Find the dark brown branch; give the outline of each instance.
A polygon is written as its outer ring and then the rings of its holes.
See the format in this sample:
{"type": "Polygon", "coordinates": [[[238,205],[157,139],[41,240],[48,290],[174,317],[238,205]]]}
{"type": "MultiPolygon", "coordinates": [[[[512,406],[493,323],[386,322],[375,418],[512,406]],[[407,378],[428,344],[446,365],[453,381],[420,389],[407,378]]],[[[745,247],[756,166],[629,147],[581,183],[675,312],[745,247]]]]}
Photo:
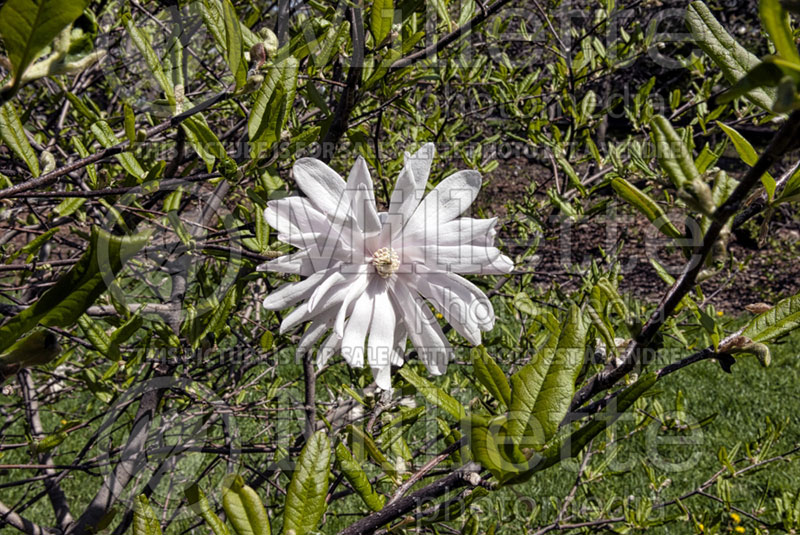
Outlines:
{"type": "Polygon", "coordinates": [[[792,113],[772,139],[769,145],[753,167],[749,169],[741,181],[725,202],[714,212],[711,224],[693,255],[685,265],[680,276],[666,294],[640,332],[629,345],[620,365],[616,365],[612,362],[603,370],[594,376],[573,397],[571,410],[575,410],[598,393],[608,389],[634,368],[642,351],[648,347],[657,333],[681,301],[690,291],[709,254],[726,223],[741,207],[754,187],[758,184],[762,175],[768,171],[777,160],[794,147],[800,137],[800,111],[792,113]]]}
{"type": "Polygon", "coordinates": [[[364,63],[365,34],[361,8],[353,6],[349,8],[348,12],[351,24],[351,37],[353,45],[353,52],[345,86],[338,101],[332,122],[321,144],[321,161],[329,162],[342,135],[346,132],[350,115],[355,105],[357,92],[363,71],[364,63]]]}
{"type": "Polygon", "coordinates": [[[316,377],[315,364],[310,351],[303,356],[303,363],[305,387],[304,411],[305,413],[305,433],[306,440],[309,440],[314,433],[316,428],[316,377]]]}
{"type": "Polygon", "coordinates": [[[502,7],[510,2],[510,0],[499,0],[464,24],[427,47],[398,60],[390,67],[390,72],[398,70],[409,66],[417,62],[431,57],[437,54],[453,42],[462,37],[469,34],[472,30],[498,11],[502,7]]]}
{"type": "Polygon", "coordinates": [[[381,511],[376,512],[352,524],[342,531],[338,535],[364,535],[373,533],[376,529],[397,519],[429,501],[440,497],[453,490],[467,486],[475,486],[481,483],[478,473],[481,469],[479,465],[472,462],[421,489],[384,507],[381,511]]]}
{"type": "MultiPolygon", "coordinates": [[[[32,179],[5,189],[0,190],[0,199],[7,198],[11,196],[37,188],[51,185],[64,175],[123,152],[129,149],[129,141],[125,140],[117,145],[101,150],[91,155],[66,165],[42,176],[32,179]]],[[[174,116],[168,120],[146,130],[146,136],[150,137],[176,126],[188,118],[209,108],[215,104],[231,97],[233,93],[223,91],[183,113],[174,116]]]]}

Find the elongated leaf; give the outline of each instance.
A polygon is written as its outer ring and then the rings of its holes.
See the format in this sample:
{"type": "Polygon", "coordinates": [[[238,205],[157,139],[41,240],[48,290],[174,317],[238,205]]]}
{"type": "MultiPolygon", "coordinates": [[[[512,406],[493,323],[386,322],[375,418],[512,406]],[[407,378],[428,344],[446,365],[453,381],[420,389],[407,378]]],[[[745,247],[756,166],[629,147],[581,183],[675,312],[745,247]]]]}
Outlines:
{"type": "Polygon", "coordinates": [[[372,4],[370,19],[370,28],[373,34],[375,41],[375,46],[382,44],[391,31],[394,14],[394,4],[393,0],[375,0],[372,4]]]}
{"type": "Polygon", "coordinates": [[[24,334],[37,325],[68,327],[77,321],[83,312],[99,297],[120,271],[126,262],[143,247],[149,238],[148,234],[126,237],[114,236],[97,227],[93,227],[89,247],[79,261],[32,305],[13,317],[0,327],[0,353],[24,334]]]}
{"type": "Polygon", "coordinates": [[[21,255],[23,254],[27,255],[27,262],[31,261],[34,254],[39,251],[42,246],[59,230],[56,226],[41,234],[19,249],[10,255],[6,263],[10,263],[21,255]]]}
{"type": "Polygon", "coordinates": [[[141,495],[135,498],[134,505],[134,511],[132,527],[133,535],[162,535],[161,526],[145,495],[141,495]]]}
{"type": "Polygon", "coordinates": [[[336,459],[346,479],[368,507],[374,511],[378,511],[382,509],[385,503],[385,497],[377,493],[372,487],[366,474],[359,463],[353,457],[344,444],[340,442],[335,449],[336,459]]]}
{"type": "Polygon", "coordinates": [[[499,480],[503,480],[510,474],[515,474],[527,467],[527,460],[518,445],[518,441],[511,436],[508,429],[509,420],[506,414],[489,419],[481,415],[472,414],[468,423],[470,451],[475,461],[488,470],[499,480]]]}
{"type": "Polygon", "coordinates": [[[271,66],[267,75],[258,90],[248,120],[248,132],[251,142],[256,140],[268,129],[271,122],[277,120],[266,112],[274,95],[281,82],[282,71],[281,64],[271,66]]]}
{"type": "Polygon", "coordinates": [[[539,391],[533,410],[533,420],[539,423],[544,431],[544,439],[548,440],[555,434],[559,424],[567,412],[574,392],[576,379],[584,360],[586,332],[587,327],[578,308],[573,305],[570,309],[566,320],[561,329],[555,354],[539,391]]]}
{"type": "Polygon", "coordinates": [[[143,56],[147,66],[164,92],[170,105],[175,105],[175,96],[173,84],[170,79],[165,73],[160,59],[152,47],[150,39],[146,33],[136,26],[128,16],[123,19],[126,28],[134,44],[143,56]]]}
{"type": "Polygon", "coordinates": [[[13,87],[17,87],[25,70],[54,39],[65,28],[80,16],[89,3],[89,0],[7,0],[0,10],[0,33],[13,68],[13,87]]]}
{"type": "Polygon", "coordinates": [[[201,517],[211,529],[215,535],[229,535],[228,529],[224,522],[215,514],[204,494],[195,484],[185,490],[184,494],[193,512],[201,517]]]}
{"type": "Polygon", "coordinates": [[[129,319],[112,333],[109,339],[110,344],[107,356],[111,360],[116,361],[120,359],[120,354],[119,347],[132,336],[137,332],[144,322],[139,314],[133,316],[129,319]]]}
{"type": "Polygon", "coordinates": [[[525,435],[533,439],[531,444],[542,445],[556,432],[559,423],[566,414],[574,391],[574,382],[583,363],[587,327],[578,308],[573,304],[569,310],[565,322],[559,328],[551,329],[552,333],[545,345],[534,357],[532,361],[519,370],[511,379],[512,388],[511,412],[508,426],[510,435],[518,439],[525,435]]]}
{"type": "Polygon", "coordinates": [[[612,186],[619,196],[647,218],[661,232],[671,238],[678,239],[682,238],[682,235],[654,200],[645,193],[640,190],[626,180],[620,177],[615,177],[612,181],[612,186]]]}
{"type": "MultiPolygon", "coordinates": [[[[94,133],[101,145],[107,148],[117,145],[121,142],[116,136],[106,121],[101,120],[94,123],[91,127],[92,132],[94,133]]],[[[143,169],[136,158],[128,152],[123,152],[115,156],[124,169],[139,180],[144,179],[145,173],[143,169]]]]}
{"type": "Polygon", "coordinates": [[[471,351],[473,367],[476,376],[481,383],[486,387],[490,394],[504,406],[509,408],[511,401],[511,389],[505,374],[502,370],[488,353],[485,347],[481,346],[471,351]]]}
{"type": "MultiPolygon", "coordinates": [[[[687,24],[697,43],[710,58],[719,66],[728,82],[735,84],[759,63],[759,59],[739,44],[719,23],[705,4],[699,0],[691,3],[688,8],[686,18],[687,24]]],[[[747,91],[747,99],[765,109],[770,110],[775,99],[776,91],[771,88],[754,88],[747,91]]]]}
{"type": "Polygon", "coordinates": [[[787,60],[800,66],[800,55],[797,48],[789,22],[789,15],[782,3],[778,0],[759,0],[759,11],[762,24],[770,37],[774,45],[779,56],[787,60]]]}
{"type": "MultiPolygon", "coordinates": [[[[758,161],[758,156],[755,150],[749,142],[740,134],[734,129],[717,120],[717,125],[724,131],[731,141],[741,159],[747,164],[752,167],[758,161]]],[[[771,200],[773,198],[776,185],[776,181],[769,173],[765,173],[761,178],[763,184],[771,200]]]]}
{"type": "Polygon", "coordinates": [[[685,184],[692,182],[700,177],[689,150],[683,141],[666,118],[660,115],[653,117],[651,125],[659,163],[677,188],[683,188],[685,184]]]}
{"type": "Polygon", "coordinates": [[[360,428],[354,425],[351,425],[347,427],[351,437],[351,448],[355,451],[359,451],[364,452],[388,474],[392,477],[396,477],[396,469],[388,460],[371,436],[367,434],[360,428]]]}
{"type": "Polygon", "coordinates": [[[284,516],[283,535],[304,535],[316,530],[325,509],[325,499],[328,488],[328,482],[330,470],[330,442],[324,431],[317,431],[303,448],[299,458],[287,492],[284,516]]]}
{"type": "Polygon", "coordinates": [[[201,115],[197,115],[184,120],[182,125],[187,134],[191,144],[207,165],[209,172],[213,167],[216,158],[223,159],[228,157],[224,147],[217,136],[209,127],[201,115]]]}
{"type": "Polygon", "coordinates": [[[25,134],[23,127],[12,103],[8,102],[0,107],[0,139],[19,157],[24,161],[33,175],[38,178],[40,170],[38,159],[25,134]]]}
{"type": "Polygon", "coordinates": [[[466,412],[462,404],[454,398],[432,383],[419,375],[409,366],[405,366],[399,369],[399,374],[416,388],[419,393],[429,402],[441,408],[459,421],[466,417],[466,412]]]}
{"type": "Polygon", "coordinates": [[[658,381],[657,375],[651,372],[642,376],[633,384],[620,393],[615,400],[604,409],[593,417],[591,421],[559,441],[548,449],[544,455],[536,454],[529,460],[530,468],[523,470],[516,474],[507,474],[500,482],[504,484],[517,484],[527,481],[534,474],[550,467],[566,459],[577,456],[586,446],[593,439],[609,427],[658,381]]]}
{"type": "Polygon", "coordinates": [[[748,99],[755,89],[761,88],[774,90],[774,97],[767,109],[771,111],[775,105],[773,104],[777,97],[777,89],[774,89],[779,83],[784,74],[780,67],[775,64],[774,58],[770,58],[758,64],[728,90],[717,97],[716,101],[720,104],[724,104],[738,98],[747,95],[748,99]]]}
{"type": "Polygon", "coordinates": [[[242,31],[237,14],[230,0],[222,0],[222,8],[224,20],[225,34],[226,56],[227,60],[235,79],[237,89],[243,86],[246,81],[247,73],[247,68],[244,62],[243,51],[242,31]]]}
{"type": "Polygon", "coordinates": [[[753,318],[741,334],[755,342],[762,342],[774,339],[800,327],[800,294],[796,294],[779,302],[771,309],[753,318]]]}
{"type": "Polygon", "coordinates": [[[238,535],[270,535],[270,525],[264,505],[255,490],[245,484],[243,478],[237,474],[232,474],[225,477],[223,484],[222,502],[225,512],[229,521],[238,535]]]}

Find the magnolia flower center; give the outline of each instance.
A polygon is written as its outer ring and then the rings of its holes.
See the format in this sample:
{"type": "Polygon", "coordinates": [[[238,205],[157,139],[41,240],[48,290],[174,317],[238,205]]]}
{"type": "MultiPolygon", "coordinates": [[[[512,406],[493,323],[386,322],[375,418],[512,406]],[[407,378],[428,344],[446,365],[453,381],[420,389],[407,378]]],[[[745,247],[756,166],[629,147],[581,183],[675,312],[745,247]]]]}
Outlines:
{"type": "Polygon", "coordinates": [[[387,278],[397,271],[400,265],[398,253],[391,248],[387,247],[382,247],[375,252],[372,257],[371,262],[380,276],[385,279],[387,278]]]}

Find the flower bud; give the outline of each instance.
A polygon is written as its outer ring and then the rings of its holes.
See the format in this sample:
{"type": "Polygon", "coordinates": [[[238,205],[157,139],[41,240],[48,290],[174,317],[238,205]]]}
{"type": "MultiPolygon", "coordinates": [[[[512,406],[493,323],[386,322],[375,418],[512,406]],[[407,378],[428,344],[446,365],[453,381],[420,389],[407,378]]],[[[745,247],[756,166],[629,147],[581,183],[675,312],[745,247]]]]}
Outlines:
{"type": "Polygon", "coordinates": [[[250,59],[255,65],[253,66],[257,68],[262,66],[266,60],[267,55],[266,54],[265,45],[261,42],[256,42],[250,49],[250,59]]]}
{"type": "Polygon", "coordinates": [[[277,51],[279,47],[278,39],[274,32],[268,28],[262,28],[258,33],[262,40],[265,51],[268,57],[274,55],[277,51]]]}

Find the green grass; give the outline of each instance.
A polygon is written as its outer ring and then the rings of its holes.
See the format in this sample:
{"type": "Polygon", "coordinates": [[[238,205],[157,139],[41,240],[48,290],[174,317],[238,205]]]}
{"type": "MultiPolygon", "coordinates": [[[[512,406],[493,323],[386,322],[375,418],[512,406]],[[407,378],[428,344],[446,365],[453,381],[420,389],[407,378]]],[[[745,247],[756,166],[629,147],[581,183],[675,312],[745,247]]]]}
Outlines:
{"type": "MultiPolygon", "coordinates": [[[[797,412],[800,380],[800,331],[781,343],[773,346],[773,365],[763,369],[754,357],[742,356],[729,374],[724,373],[715,361],[704,361],[685,368],[661,381],[638,407],[649,414],[660,417],[676,409],[676,401],[681,397],[686,422],[701,421],[713,415],[713,420],[697,431],[669,433],[670,438],[684,443],[663,444],[665,433],[658,433],[657,423],[621,442],[608,467],[599,466],[611,456],[608,451],[594,454],[588,466],[592,481],[579,487],[569,512],[614,505],[625,499],[634,507],[647,498],[658,504],[690,492],[722,467],[717,453],[723,445],[729,451],[741,443],[737,459],[745,456],[745,445],[763,438],[768,418],[775,425],[785,426],[782,436],[772,447],[770,456],[787,450],[800,442],[800,424],[797,412]],[[687,462],[682,470],[666,466],[668,462],[687,462]],[[651,485],[647,468],[656,482],[657,492],[651,485]]],[[[568,461],[536,476],[528,483],[493,493],[476,503],[474,512],[480,523],[480,533],[485,533],[495,524],[497,534],[535,533],[537,527],[551,523],[576,478],[577,461],[568,461]]],[[[764,469],[731,482],[730,495],[735,506],[748,512],[765,506],[767,521],[779,523],[774,500],[785,492],[795,493],[800,485],[800,468],[796,457],[790,461],[767,465],[764,469]]],[[[685,505],[708,532],[730,533],[734,525],[724,506],[704,497],[695,496],[685,501],[685,505]]],[[[43,411],[44,429],[57,429],[60,419],[81,419],[102,414],[108,407],[94,398],[89,400],[68,397],[57,404],[58,411],[43,411]]],[[[61,483],[77,513],[96,491],[97,477],[74,471],[61,483]]],[[[324,531],[335,532],[363,514],[363,504],[355,497],[350,497],[330,514],[324,531]]],[[[661,518],[680,517],[662,526],[649,527],[649,533],[697,533],[697,523],[686,521],[680,509],[674,506],[661,510],[661,518]]],[[[1,489],[6,505],[23,502],[42,490],[40,483],[1,489]]],[[[85,429],[71,435],[59,448],[57,462],[68,461],[85,442],[91,430],[85,429]]],[[[26,510],[25,516],[38,523],[52,525],[52,511],[46,498],[26,510]]],[[[0,460],[3,464],[32,462],[27,447],[5,452],[0,460]]],[[[262,423],[247,420],[237,423],[243,442],[257,437],[262,423]]],[[[634,427],[635,421],[627,420],[618,423],[609,432],[608,437],[618,438],[634,427]]],[[[0,483],[36,475],[35,470],[0,473],[0,483]]],[[[741,523],[748,533],[754,533],[754,524],[746,518],[741,523]]],[[[211,499],[217,498],[218,489],[204,488],[211,499]]],[[[170,528],[169,533],[180,533],[179,527],[184,522],[178,522],[170,528]]],[[[19,441],[24,442],[23,429],[17,429],[19,441]]],[[[714,485],[708,492],[717,495],[721,490],[714,485]]],[[[459,529],[464,519],[458,519],[451,524],[459,529]]],[[[283,511],[278,507],[269,510],[279,516],[283,511]]],[[[635,417],[638,422],[646,418],[640,411],[635,417]]],[[[288,481],[282,477],[278,482],[284,486],[288,481]]],[[[216,470],[226,470],[223,463],[216,470]]]]}
{"type": "MultiPolygon", "coordinates": [[[[794,332],[785,342],[773,346],[773,364],[768,368],[762,368],[754,357],[744,356],[733,366],[731,374],[724,373],[715,361],[699,362],[665,378],[653,389],[658,393],[645,401],[650,411],[659,405],[667,412],[674,411],[680,391],[688,421],[700,421],[713,415],[713,420],[699,430],[672,434],[676,444],[663,444],[665,433],[657,433],[657,424],[625,441],[609,466],[589,484],[581,485],[569,511],[610,504],[615,500],[631,500],[634,505],[648,499],[655,503],[671,500],[692,491],[723,467],[717,455],[722,446],[729,451],[737,444],[741,445],[736,460],[745,456],[745,446],[764,438],[768,419],[775,426],[784,426],[783,434],[772,446],[766,458],[782,453],[800,443],[800,418],[797,411],[800,401],[800,332],[794,332]],[[659,491],[654,491],[645,466],[651,469],[659,491]]],[[[503,490],[481,502],[482,532],[497,522],[497,533],[519,534],[536,531],[535,526],[552,521],[576,479],[576,462],[569,462],[542,473],[523,486],[503,490]],[[530,506],[542,508],[538,515],[528,513],[530,506]]],[[[749,512],[765,506],[767,521],[779,522],[774,500],[784,492],[796,493],[800,487],[800,458],[796,455],[788,462],[777,462],[731,482],[730,494],[733,505],[749,512]]],[[[708,532],[728,532],[735,526],[724,506],[704,497],[694,496],[684,503],[708,532]]],[[[648,533],[697,533],[696,523],[688,522],[676,506],[661,509],[662,517],[681,516],[667,525],[648,528],[648,533]]],[[[592,457],[588,466],[590,474],[607,458],[607,454],[599,453],[592,457]]],[[[632,427],[629,422],[619,422],[612,432],[616,438],[632,427]]],[[[741,525],[752,534],[754,522],[744,518],[741,525]]],[[[707,492],[718,496],[720,489],[713,485],[707,492]]]]}

